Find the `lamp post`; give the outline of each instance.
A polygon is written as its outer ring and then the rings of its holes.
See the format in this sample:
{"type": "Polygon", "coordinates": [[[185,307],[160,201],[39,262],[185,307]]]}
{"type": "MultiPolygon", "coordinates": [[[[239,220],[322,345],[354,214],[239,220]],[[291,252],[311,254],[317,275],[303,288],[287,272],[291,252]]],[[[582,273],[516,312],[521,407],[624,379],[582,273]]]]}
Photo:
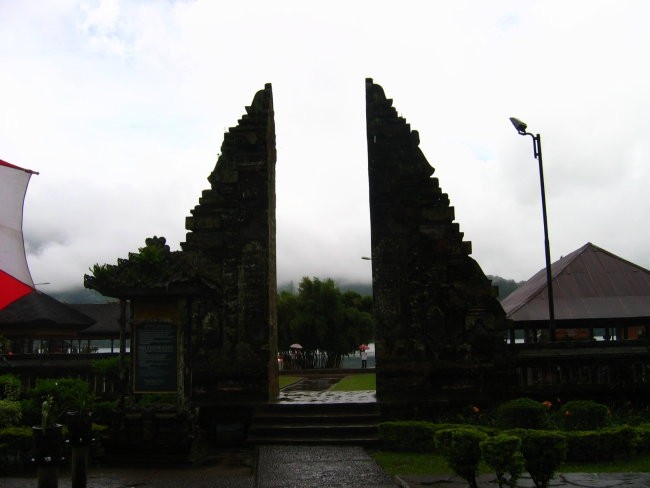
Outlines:
{"type": "Polygon", "coordinates": [[[549,333],[551,342],[555,342],[555,319],[553,295],[549,237],[548,236],[548,230],[546,204],[542,157],[541,138],[540,134],[535,135],[526,131],[528,125],[513,117],[509,119],[520,135],[529,135],[533,139],[534,157],[538,160],[540,177],[543,224],[545,243],[546,275],[548,299],[549,321],[549,333]]]}

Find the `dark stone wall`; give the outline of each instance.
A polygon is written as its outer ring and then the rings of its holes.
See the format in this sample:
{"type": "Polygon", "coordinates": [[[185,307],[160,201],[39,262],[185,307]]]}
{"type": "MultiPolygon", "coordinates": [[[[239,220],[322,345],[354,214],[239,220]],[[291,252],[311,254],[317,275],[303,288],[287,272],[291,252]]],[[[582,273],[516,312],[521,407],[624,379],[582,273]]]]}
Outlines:
{"type": "Polygon", "coordinates": [[[278,391],[277,354],[275,208],[275,171],[276,157],[273,101],[271,84],[266,84],[264,89],[258,92],[237,125],[226,132],[215,169],[208,178],[211,187],[203,192],[198,204],[186,219],[187,237],[182,246],[183,251],[200,253],[216,264],[218,276],[214,277],[222,288],[212,299],[201,301],[194,311],[197,323],[193,332],[193,352],[194,398],[200,400],[263,400],[276,396],[278,391]]]}
{"type": "Polygon", "coordinates": [[[503,343],[501,330],[505,330],[505,314],[496,297],[496,291],[477,263],[470,256],[472,243],[464,241],[447,194],[442,191],[433,169],[419,148],[419,136],[396,111],[380,86],[366,79],[366,106],[372,254],[373,288],[375,311],[377,355],[377,395],[382,402],[423,403],[447,402],[459,392],[477,393],[488,387],[495,357],[503,343]]]}

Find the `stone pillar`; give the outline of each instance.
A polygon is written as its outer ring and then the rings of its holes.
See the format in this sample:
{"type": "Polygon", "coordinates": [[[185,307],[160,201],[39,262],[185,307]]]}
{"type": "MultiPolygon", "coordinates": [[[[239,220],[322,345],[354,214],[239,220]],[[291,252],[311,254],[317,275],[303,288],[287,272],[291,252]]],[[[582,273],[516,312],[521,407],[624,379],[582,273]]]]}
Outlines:
{"type": "Polygon", "coordinates": [[[384,404],[392,402],[414,407],[405,415],[413,415],[417,405],[448,401],[451,393],[461,391],[476,391],[484,386],[476,373],[476,363],[491,361],[495,351],[492,346],[499,336],[494,331],[505,329],[505,314],[496,297],[496,292],[478,264],[470,257],[471,243],[464,240],[448,196],[441,188],[432,168],[419,147],[419,135],[397,112],[381,87],[366,79],[366,107],[373,285],[376,330],[377,364],[377,396],[384,404]]]}
{"type": "Polygon", "coordinates": [[[272,86],[268,84],[258,92],[237,125],[226,132],[215,169],[209,177],[210,189],[204,191],[197,205],[186,220],[187,236],[182,246],[183,251],[202,253],[219,268],[214,280],[221,284],[219,294],[200,304],[201,323],[194,336],[194,381],[203,395],[230,400],[265,400],[278,394],[277,352],[275,218],[275,171],[276,155],[272,86]]]}

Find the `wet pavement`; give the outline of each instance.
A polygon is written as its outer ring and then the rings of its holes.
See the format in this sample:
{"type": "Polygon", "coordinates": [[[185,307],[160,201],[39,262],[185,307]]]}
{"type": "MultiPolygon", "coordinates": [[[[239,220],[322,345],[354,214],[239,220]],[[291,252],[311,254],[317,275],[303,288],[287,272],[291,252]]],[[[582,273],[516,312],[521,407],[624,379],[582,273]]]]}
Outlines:
{"type": "Polygon", "coordinates": [[[367,403],[376,403],[376,390],[364,391],[344,392],[325,390],[295,390],[283,389],[280,394],[276,402],[279,403],[367,403]]]}
{"type": "Polygon", "coordinates": [[[260,446],[258,453],[258,459],[255,488],[341,488],[350,487],[395,488],[399,486],[395,479],[385,473],[362,447],[354,446],[350,447],[334,446],[260,446]]]}

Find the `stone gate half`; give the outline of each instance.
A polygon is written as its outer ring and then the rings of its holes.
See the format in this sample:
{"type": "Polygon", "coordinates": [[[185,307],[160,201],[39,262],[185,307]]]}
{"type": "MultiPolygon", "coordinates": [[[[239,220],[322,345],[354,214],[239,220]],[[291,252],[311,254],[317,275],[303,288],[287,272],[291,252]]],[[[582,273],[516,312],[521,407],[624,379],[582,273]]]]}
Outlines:
{"type": "Polygon", "coordinates": [[[194,399],[235,401],[266,400],[278,395],[276,294],[276,266],[275,171],[276,157],[273,101],[271,84],[266,84],[264,90],[259,91],[236,126],[229,129],[225,136],[215,168],[208,178],[211,188],[204,191],[197,205],[186,220],[186,228],[190,231],[181,245],[184,252],[199,253],[216,265],[217,275],[213,279],[220,284],[220,291],[210,300],[204,301],[195,312],[200,322],[193,334],[194,399]]]}
{"type": "Polygon", "coordinates": [[[465,391],[474,395],[486,388],[497,349],[503,342],[500,331],[505,330],[505,314],[496,297],[496,291],[477,263],[470,256],[472,243],[464,241],[447,194],[442,192],[437,178],[431,178],[434,171],[419,148],[419,136],[396,111],[380,86],[366,79],[366,105],[373,286],[377,353],[377,395],[383,406],[400,416],[411,415],[403,410],[427,408],[427,404],[455,401],[465,391]]]}

